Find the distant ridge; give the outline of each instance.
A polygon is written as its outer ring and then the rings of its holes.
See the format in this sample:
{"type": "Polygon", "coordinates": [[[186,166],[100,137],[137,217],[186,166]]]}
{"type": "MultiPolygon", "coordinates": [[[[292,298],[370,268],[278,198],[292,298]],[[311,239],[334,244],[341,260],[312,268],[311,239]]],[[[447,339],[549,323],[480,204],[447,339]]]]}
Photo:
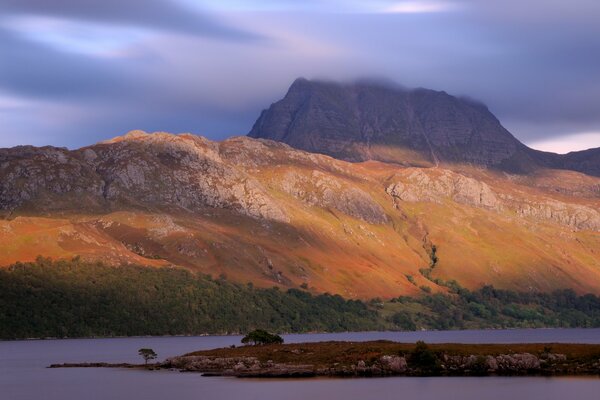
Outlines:
{"type": "Polygon", "coordinates": [[[417,166],[464,163],[491,168],[513,173],[529,173],[541,168],[569,169],[600,177],[600,148],[560,155],[531,149],[516,139],[482,103],[469,99],[455,97],[443,92],[420,88],[411,89],[385,82],[364,80],[349,84],[308,80],[300,77],[292,84],[284,98],[263,111],[248,135],[254,138],[263,138],[283,142],[299,149],[325,154],[348,161],[375,160],[417,166]]]}

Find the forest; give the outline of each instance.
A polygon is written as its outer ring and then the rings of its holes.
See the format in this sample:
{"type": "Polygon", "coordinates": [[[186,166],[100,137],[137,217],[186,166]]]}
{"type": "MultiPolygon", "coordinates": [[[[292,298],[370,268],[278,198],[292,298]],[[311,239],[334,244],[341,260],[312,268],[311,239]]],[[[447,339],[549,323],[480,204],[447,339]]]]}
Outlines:
{"type": "Polygon", "coordinates": [[[454,283],[448,285],[447,293],[424,294],[417,297],[399,297],[388,300],[374,299],[367,301],[345,299],[338,295],[310,293],[305,287],[284,290],[279,288],[258,288],[249,283],[244,285],[191,272],[182,268],[153,268],[129,265],[116,267],[86,262],[79,259],[56,261],[40,257],[33,263],[19,263],[0,269],[0,339],[133,336],[150,335],[242,334],[258,328],[280,333],[388,330],[513,328],[518,327],[600,327],[600,298],[592,294],[578,295],[570,290],[547,293],[522,293],[496,289],[488,286],[472,292],[454,283]]]}

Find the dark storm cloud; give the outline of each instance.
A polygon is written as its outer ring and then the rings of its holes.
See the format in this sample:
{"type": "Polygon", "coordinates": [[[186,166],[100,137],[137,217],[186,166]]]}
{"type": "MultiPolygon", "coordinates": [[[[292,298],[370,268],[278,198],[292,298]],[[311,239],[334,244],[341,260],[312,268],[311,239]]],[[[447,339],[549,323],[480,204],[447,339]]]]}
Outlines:
{"type": "Polygon", "coordinates": [[[0,15],[10,16],[21,15],[52,17],[93,22],[101,24],[110,24],[143,28],[153,30],[162,30],[196,35],[225,38],[237,40],[247,40],[258,39],[257,35],[230,27],[221,23],[215,18],[185,7],[176,1],[162,0],[0,0],[0,15]]]}

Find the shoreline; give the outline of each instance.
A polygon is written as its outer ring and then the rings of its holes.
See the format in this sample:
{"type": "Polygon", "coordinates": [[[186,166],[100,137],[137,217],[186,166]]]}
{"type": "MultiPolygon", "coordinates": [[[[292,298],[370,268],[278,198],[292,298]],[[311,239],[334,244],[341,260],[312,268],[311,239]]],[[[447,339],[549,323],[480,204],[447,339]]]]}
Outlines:
{"type": "MultiPolygon", "coordinates": [[[[405,334],[427,333],[440,332],[471,332],[488,331],[492,332],[501,331],[536,331],[559,330],[600,330],[600,327],[550,327],[528,328],[492,328],[470,329],[457,329],[439,330],[435,329],[417,330],[371,330],[349,331],[322,331],[300,332],[284,332],[279,334],[284,336],[297,335],[314,335],[345,334],[377,333],[392,334],[396,333],[405,334]]],[[[201,333],[197,334],[165,335],[143,335],[121,336],[92,336],[70,337],[49,337],[9,339],[0,339],[0,343],[5,342],[51,341],[85,340],[104,339],[129,339],[166,338],[221,337],[230,337],[243,336],[245,333],[201,333]]]]}
{"type": "Polygon", "coordinates": [[[48,368],[131,368],[151,370],[174,370],[199,373],[205,376],[227,376],[243,378],[298,378],[331,377],[440,376],[596,376],[600,378],[600,344],[533,343],[529,344],[465,344],[447,343],[443,344],[405,343],[386,341],[354,342],[331,342],[323,342],[246,346],[203,350],[169,358],[162,362],[150,364],[73,363],[53,364],[48,368]]]}

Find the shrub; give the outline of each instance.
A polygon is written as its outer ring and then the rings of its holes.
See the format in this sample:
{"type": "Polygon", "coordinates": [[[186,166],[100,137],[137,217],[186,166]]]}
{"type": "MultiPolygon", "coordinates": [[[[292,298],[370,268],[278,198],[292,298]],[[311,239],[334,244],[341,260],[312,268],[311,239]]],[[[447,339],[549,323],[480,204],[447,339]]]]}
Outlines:
{"type": "Polygon", "coordinates": [[[415,348],[410,354],[409,359],[409,366],[417,370],[421,374],[435,374],[439,372],[441,364],[437,356],[429,347],[424,341],[417,341],[415,348]]]}
{"type": "Polygon", "coordinates": [[[284,341],[282,337],[276,334],[272,334],[266,331],[261,329],[257,329],[247,334],[241,341],[244,344],[260,345],[271,344],[282,344],[284,341]]]}

